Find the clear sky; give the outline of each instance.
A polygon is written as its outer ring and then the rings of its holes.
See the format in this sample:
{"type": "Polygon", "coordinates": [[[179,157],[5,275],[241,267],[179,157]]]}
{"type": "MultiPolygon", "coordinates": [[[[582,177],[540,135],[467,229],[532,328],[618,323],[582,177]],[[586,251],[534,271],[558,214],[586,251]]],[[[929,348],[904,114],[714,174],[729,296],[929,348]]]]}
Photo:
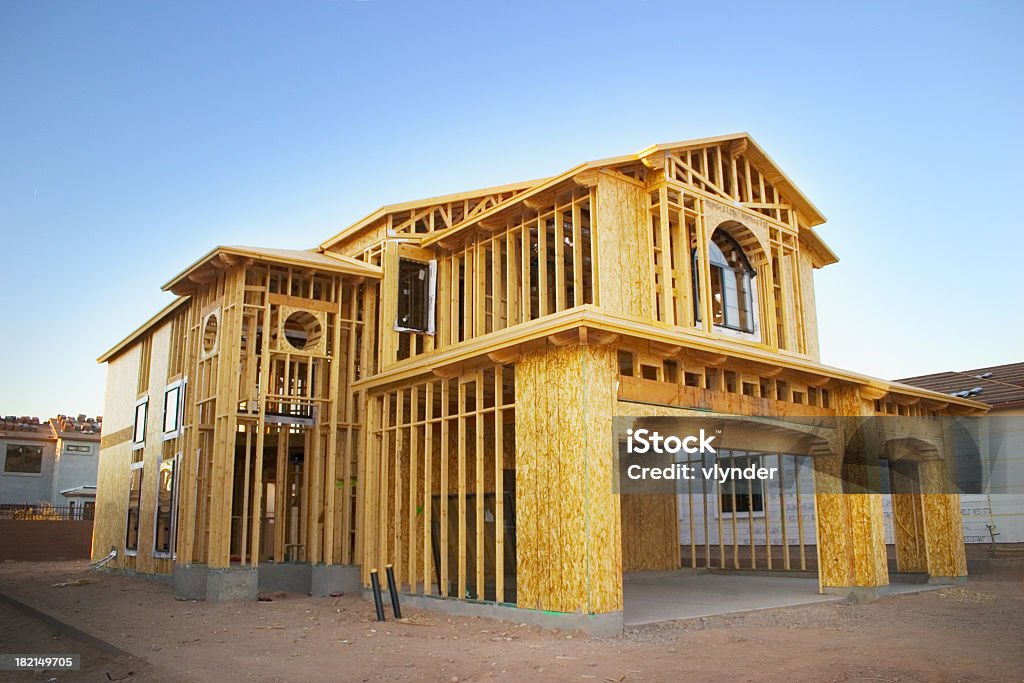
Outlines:
{"type": "Polygon", "coordinates": [[[4,323],[0,341],[0,414],[101,413],[106,372],[94,359],[172,299],[159,286],[217,243],[308,248],[383,204],[555,174],[585,160],[637,151],[653,143],[742,131],[750,132],[830,220],[819,231],[842,261],[816,273],[822,359],[830,364],[887,378],[1024,360],[1024,316],[1021,304],[1022,89],[1024,2],[823,3],[615,2],[414,3],[388,0],[218,3],[10,0],[0,3],[0,279],[4,323]]]}

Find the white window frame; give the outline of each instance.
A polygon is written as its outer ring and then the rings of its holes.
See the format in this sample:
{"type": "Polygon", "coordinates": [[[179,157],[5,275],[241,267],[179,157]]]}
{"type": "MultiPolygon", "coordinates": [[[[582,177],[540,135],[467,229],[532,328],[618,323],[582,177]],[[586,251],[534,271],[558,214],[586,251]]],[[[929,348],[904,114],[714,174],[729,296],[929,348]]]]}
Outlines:
{"type": "Polygon", "coordinates": [[[176,547],[178,496],[179,483],[180,477],[181,453],[179,452],[170,460],[161,461],[155,481],[156,493],[153,520],[153,557],[163,559],[176,559],[176,547]],[[159,500],[161,481],[159,470],[167,462],[173,462],[171,501],[170,551],[166,552],[157,550],[155,545],[157,537],[157,527],[159,516],[159,500]]]}
{"type": "Polygon", "coordinates": [[[167,385],[164,390],[164,396],[161,425],[162,435],[162,440],[165,441],[176,438],[180,435],[182,423],[182,414],[184,406],[184,398],[185,378],[171,383],[167,385]],[[167,430],[167,403],[168,395],[177,389],[175,424],[171,430],[167,430]]]}
{"type": "MultiPolygon", "coordinates": [[[[141,515],[145,482],[144,461],[132,463],[129,468],[129,480],[128,503],[130,507],[131,493],[131,481],[132,473],[136,470],[143,470],[142,477],[142,482],[140,486],[139,498],[139,532],[136,539],[136,547],[132,549],[127,548],[127,525],[125,529],[125,536],[123,540],[125,548],[125,554],[128,556],[137,556],[139,543],[141,536],[141,515]]],[[[126,526],[128,517],[128,509],[126,506],[126,526]]]]}
{"type": "Polygon", "coordinates": [[[145,445],[147,430],[147,424],[149,417],[148,407],[149,399],[148,395],[141,398],[135,402],[133,415],[132,434],[132,451],[142,449],[145,445]],[[142,439],[137,441],[139,420],[139,407],[144,405],[142,424],[142,439]]]}

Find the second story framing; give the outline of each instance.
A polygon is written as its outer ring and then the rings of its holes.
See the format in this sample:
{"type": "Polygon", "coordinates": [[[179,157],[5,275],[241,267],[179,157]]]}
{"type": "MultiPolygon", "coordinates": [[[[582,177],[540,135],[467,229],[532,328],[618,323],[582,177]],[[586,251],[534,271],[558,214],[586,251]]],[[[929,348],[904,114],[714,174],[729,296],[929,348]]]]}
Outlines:
{"type": "Polygon", "coordinates": [[[386,376],[405,367],[414,359],[501,337],[510,341],[559,315],[585,311],[670,330],[688,339],[735,344],[759,352],[813,362],[819,359],[812,271],[838,260],[813,229],[826,219],[747,133],[739,134],[652,146],[639,153],[584,163],[551,178],[385,207],[319,245],[319,251],[351,257],[382,268],[376,336],[380,352],[371,374],[386,376]],[[407,316],[418,310],[420,320],[410,327],[407,316]]]}

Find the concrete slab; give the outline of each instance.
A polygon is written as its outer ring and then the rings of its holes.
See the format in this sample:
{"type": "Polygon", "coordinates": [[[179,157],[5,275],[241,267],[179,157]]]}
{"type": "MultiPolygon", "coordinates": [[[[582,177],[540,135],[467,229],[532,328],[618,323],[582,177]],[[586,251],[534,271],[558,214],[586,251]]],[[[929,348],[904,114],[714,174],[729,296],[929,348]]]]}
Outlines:
{"type": "Polygon", "coordinates": [[[775,576],[700,573],[689,571],[675,572],[648,572],[626,574],[624,581],[624,622],[627,627],[673,620],[687,619],[801,605],[842,601],[844,597],[818,594],[818,583],[816,579],[775,576]]]}

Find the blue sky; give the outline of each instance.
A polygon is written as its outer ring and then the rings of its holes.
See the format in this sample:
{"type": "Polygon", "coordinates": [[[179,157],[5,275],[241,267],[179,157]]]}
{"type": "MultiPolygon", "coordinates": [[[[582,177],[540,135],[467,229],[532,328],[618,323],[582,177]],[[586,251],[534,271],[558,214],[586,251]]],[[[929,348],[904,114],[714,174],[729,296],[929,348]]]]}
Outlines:
{"type": "Polygon", "coordinates": [[[830,219],[819,231],[842,261],[816,273],[822,359],[827,363],[887,378],[1024,360],[1019,254],[1022,133],[1023,3],[679,3],[675,2],[497,3],[330,2],[260,3],[65,2],[9,0],[0,4],[0,232],[6,334],[0,335],[0,414],[102,413],[105,370],[94,359],[171,299],[159,286],[215,244],[309,247],[383,204],[554,174],[584,160],[637,151],[650,144],[748,130],[830,219]]]}

